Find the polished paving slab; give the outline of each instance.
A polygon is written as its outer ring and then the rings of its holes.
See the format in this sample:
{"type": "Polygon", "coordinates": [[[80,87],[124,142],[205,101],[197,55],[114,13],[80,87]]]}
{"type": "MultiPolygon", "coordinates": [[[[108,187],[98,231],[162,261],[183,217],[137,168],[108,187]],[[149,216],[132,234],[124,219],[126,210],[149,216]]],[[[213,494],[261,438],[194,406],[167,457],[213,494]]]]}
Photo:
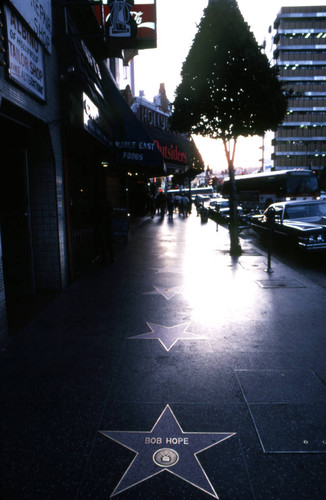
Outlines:
{"type": "Polygon", "coordinates": [[[326,413],[326,334],[325,290],[292,269],[273,259],[273,275],[266,274],[266,256],[252,244],[249,232],[243,242],[244,253],[236,259],[229,255],[229,238],[226,230],[210,222],[203,224],[194,214],[185,219],[174,216],[174,220],[145,219],[132,231],[129,243],[120,249],[115,263],[107,267],[95,266],[61,294],[31,323],[12,338],[2,350],[2,377],[1,456],[2,478],[1,500],[75,500],[119,498],[124,499],[204,499],[210,497],[224,499],[326,499],[326,413]]]}
{"type": "Polygon", "coordinates": [[[326,453],[326,387],[313,371],[303,370],[270,370],[266,371],[236,370],[237,377],[264,452],[275,453],[326,453]]]}

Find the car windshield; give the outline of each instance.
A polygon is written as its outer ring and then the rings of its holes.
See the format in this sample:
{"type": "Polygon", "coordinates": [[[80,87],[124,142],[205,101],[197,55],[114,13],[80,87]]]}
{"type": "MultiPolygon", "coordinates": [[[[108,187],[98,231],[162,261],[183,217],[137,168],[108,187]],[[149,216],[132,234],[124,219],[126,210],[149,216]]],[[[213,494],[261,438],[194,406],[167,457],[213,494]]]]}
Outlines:
{"type": "Polygon", "coordinates": [[[311,217],[326,217],[326,202],[322,202],[318,203],[308,203],[288,206],[286,207],[284,217],[286,219],[299,219],[311,217]]]}

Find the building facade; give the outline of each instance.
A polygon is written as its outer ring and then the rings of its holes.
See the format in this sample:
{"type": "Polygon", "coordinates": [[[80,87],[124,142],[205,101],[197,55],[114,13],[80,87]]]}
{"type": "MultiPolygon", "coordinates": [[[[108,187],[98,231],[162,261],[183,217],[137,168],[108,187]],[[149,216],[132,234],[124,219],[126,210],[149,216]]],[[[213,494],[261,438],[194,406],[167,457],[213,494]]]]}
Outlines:
{"type": "Polygon", "coordinates": [[[59,290],[68,283],[67,247],[63,177],[63,157],[61,145],[61,128],[58,77],[58,53],[52,42],[52,10],[50,1],[43,1],[42,16],[36,4],[15,0],[1,3],[1,26],[0,101],[1,151],[0,182],[0,238],[1,242],[0,291],[0,337],[5,335],[12,316],[19,315],[19,304],[38,291],[46,292],[59,290]],[[33,21],[39,25],[39,34],[32,28],[33,21]]]}
{"type": "MultiPolygon", "coordinates": [[[[141,125],[121,93],[110,69],[113,58],[124,56],[124,63],[129,64],[134,39],[130,40],[125,53],[118,37],[115,45],[104,36],[104,28],[99,25],[96,11],[98,4],[81,0],[39,0],[33,3],[22,0],[0,0],[0,118],[1,136],[0,193],[0,338],[7,336],[15,317],[19,316],[20,306],[28,303],[35,296],[59,291],[73,281],[78,274],[90,266],[101,250],[99,212],[104,202],[110,201],[117,207],[128,206],[128,185],[130,177],[161,175],[164,167],[163,159],[153,140],[141,125]]],[[[137,40],[137,49],[155,44],[155,23],[149,30],[146,17],[137,40]]],[[[153,18],[156,0],[151,0],[146,9],[137,1],[137,7],[153,18]]],[[[139,31],[136,25],[129,15],[125,28],[132,24],[134,36],[139,31]]],[[[112,21],[105,29],[114,31],[112,21]]]]}
{"type": "Polygon", "coordinates": [[[273,160],[275,169],[307,168],[319,172],[326,164],[326,6],[310,6],[301,7],[282,7],[274,23],[274,63],[279,67],[280,73],[279,77],[283,84],[289,98],[289,106],[286,118],[275,134],[273,160]]]}

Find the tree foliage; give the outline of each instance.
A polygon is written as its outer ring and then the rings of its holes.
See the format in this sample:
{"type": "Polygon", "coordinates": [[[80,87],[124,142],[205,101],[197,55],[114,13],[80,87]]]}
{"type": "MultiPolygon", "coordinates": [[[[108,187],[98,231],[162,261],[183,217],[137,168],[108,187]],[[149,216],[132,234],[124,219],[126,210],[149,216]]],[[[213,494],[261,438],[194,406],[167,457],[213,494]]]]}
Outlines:
{"type": "Polygon", "coordinates": [[[287,98],[283,93],[276,68],[271,67],[265,54],[263,54],[239,9],[236,0],[211,0],[203,15],[191,48],[182,68],[180,85],[176,89],[171,125],[175,130],[222,139],[225,143],[240,136],[262,135],[268,130],[274,130],[283,120],[287,107],[287,98]]]}

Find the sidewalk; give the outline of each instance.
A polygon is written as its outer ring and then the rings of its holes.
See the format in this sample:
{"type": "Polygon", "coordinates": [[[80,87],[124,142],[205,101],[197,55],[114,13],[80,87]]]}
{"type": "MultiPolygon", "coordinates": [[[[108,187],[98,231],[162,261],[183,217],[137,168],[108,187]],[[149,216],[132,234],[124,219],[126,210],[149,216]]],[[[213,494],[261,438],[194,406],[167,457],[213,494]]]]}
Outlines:
{"type": "Polygon", "coordinates": [[[89,271],[57,297],[26,327],[15,334],[2,351],[1,500],[106,500],[112,496],[124,499],[177,499],[198,500],[210,498],[233,499],[317,500],[326,498],[326,290],[276,260],[272,260],[272,274],[266,272],[267,257],[254,247],[249,238],[242,240],[243,254],[238,258],[230,258],[228,232],[210,221],[204,225],[194,213],[184,220],[176,215],[173,221],[146,220],[131,232],[129,243],[123,246],[113,265],[99,266],[89,271]]]}

